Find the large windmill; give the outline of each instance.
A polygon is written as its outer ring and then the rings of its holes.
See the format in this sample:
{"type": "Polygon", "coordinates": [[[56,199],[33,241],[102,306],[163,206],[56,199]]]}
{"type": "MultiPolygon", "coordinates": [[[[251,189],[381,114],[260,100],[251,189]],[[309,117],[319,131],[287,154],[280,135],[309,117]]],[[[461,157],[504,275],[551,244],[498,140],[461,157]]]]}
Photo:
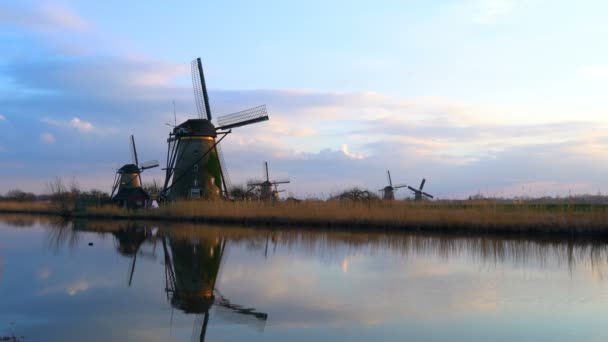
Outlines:
{"type": "Polygon", "coordinates": [[[169,200],[199,198],[219,198],[222,194],[227,197],[231,186],[219,144],[234,128],[268,120],[267,110],[265,105],[260,106],[217,118],[217,127],[211,122],[212,117],[201,59],[197,58],[191,62],[194,94],[198,118],[190,119],[174,127],[167,140],[168,144],[166,175],[162,193],[162,197],[169,200]]]}
{"type": "Polygon", "coordinates": [[[413,192],[415,197],[413,198],[417,201],[421,201],[423,198],[423,196],[425,196],[432,199],[434,197],[433,196],[423,191],[423,188],[425,184],[426,180],[427,179],[423,179],[418,190],[410,186],[408,186],[408,190],[409,189],[413,192]]]}
{"type": "Polygon", "coordinates": [[[388,185],[384,187],[385,188],[378,190],[383,193],[383,200],[394,200],[395,196],[394,192],[398,189],[400,188],[407,187],[407,185],[403,184],[395,185],[393,186],[391,177],[390,172],[391,171],[387,170],[387,177],[388,185]]]}
{"type": "Polygon", "coordinates": [[[117,170],[111,194],[112,201],[121,207],[130,208],[134,208],[145,207],[150,196],[142,189],[141,174],[144,170],[157,167],[159,166],[158,160],[154,160],[143,163],[140,167],[133,134],[129,139],[132,164],[126,164],[117,170]]]}
{"type": "Polygon", "coordinates": [[[232,303],[222,295],[216,287],[216,283],[225,249],[227,240],[222,237],[204,237],[194,240],[183,240],[167,237],[162,240],[164,253],[165,277],[165,290],[171,305],[187,314],[196,314],[192,340],[204,341],[211,310],[213,304],[223,310],[231,319],[236,319],[240,322],[244,320],[252,321],[257,324],[264,325],[268,315],[257,311],[253,308],[245,307],[232,303]]]}
{"type": "Polygon", "coordinates": [[[270,181],[268,168],[268,164],[266,161],[264,164],[265,177],[265,181],[259,182],[259,181],[247,183],[248,187],[252,188],[259,187],[260,189],[260,199],[264,201],[277,200],[280,192],[282,192],[285,190],[278,190],[278,185],[290,183],[289,179],[270,181]]]}

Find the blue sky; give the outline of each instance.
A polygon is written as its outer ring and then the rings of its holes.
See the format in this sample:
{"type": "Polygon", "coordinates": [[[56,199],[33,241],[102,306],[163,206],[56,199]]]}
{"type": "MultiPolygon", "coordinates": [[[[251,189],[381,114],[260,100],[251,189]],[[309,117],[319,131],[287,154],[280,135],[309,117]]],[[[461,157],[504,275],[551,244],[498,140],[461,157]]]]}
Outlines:
{"type": "MultiPolygon", "coordinates": [[[[299,196],[326,195],[354,185],[378,189],[385,184],[385,170],[390,168],[397,183],[417,184],[426,176],[428,191],[442,197],[463,197],[480,191],[489,195],[559,195],[606,192],[604,161],[608,155],[605,89],[608,82],[608,48],[602,43],[608,31],[604,18],[608,5],[600,1],[571,2],[536,0],[385,1],[301,1],[229,1],[208,4],[200,1],[159,2],[31,1],[0,5],[0,124],[0,193],[16,187],[41,193],[52,177],[75,178],[83,188],[110,189],[115,169],[129,160],[128,136],[134,133],[142,159],[165,159],[168,128],[164,123],[172,121],[172,100],[176,102],[179,120],[193,116],[194,106],[189,73],[189,60],[202,57],[215,116],[266,103],[270,112],[270,122],[235,130],[223,147],[234,184],[261,177],[262,161],[269,160],[271,176],[292,178],[287,191],[299,196]]],[[[159,170],[146,172],[144,181],[163,177],[159,170]]]]}

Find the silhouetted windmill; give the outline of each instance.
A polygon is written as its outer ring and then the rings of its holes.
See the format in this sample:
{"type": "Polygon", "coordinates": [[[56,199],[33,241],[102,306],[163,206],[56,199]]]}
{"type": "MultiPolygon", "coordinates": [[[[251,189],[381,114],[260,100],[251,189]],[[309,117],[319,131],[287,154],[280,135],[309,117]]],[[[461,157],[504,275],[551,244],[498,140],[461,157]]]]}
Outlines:
{"type": "Polygon", "coordinates": [[[150,197],[144,190],[141,185],[141,174],[144,170],[157,167],[159,166],[158,160],[154,160],[144,163],[140,167],[138,160],[138,156],[133,135],[131,135],[129,140],[132,163],[124,165],[117,171],[112,189],[111,196],[113,202],[117,203],[120,207],[131,208],[145,207],[150,197]]]}
{"type": "Polygon", "coordinates": [[[400,188],[407,187],[407,185],[403,184],[401,184],[393,186],[391,177],[390,172],[391,171],[387,170],[387,175],[388,185],[384,187],[385,188],[378,190],[383,193],[383,200],[394,200],[395,198],[394,192],[398,189],[400,188]]]}
{"type": "Polygon", "coordinates": [[[427,180],[423,179],[418,190],[410,186],[408,186],[408,190],[409,189],[413,192],[415,197],[413,198],[417,201],[421,201],[423,199],[423,195],[432,199],[434,197],[433,196],[427,193],[422,191],[426,181],[427,180]]]}
{"type": "Polygon", "coordinates": [[[286,190],[278,190],[278,184],[286,184],[290,183],[290,179],[284,179],[280,180],[270,181],[268,168],[268,164],[266,161],[264,164],[265,177],[265,181],[259,182],[259,181],[247,183],[248,186],[252,188],[256,187],[260,187],[260,199],[264,201],[278,200],[279,193],[286,190]]]}
{"type": "Polygon", "coordinates": [[[232,318],[240,317],[253,319],[257,324],[265,324],[268,315],[257,311],[253,308],[249,308],[232,303],[222,295],[215,286],[227,241],[224,237],[215,237],[201,238],[195,241],[174,239],[170,237],[163,238],[163,243],[166,285],[165,290],[172,306],[183,311],[187,314],[196,314],[195,325],[193,332],[192,340],[198,337],[199,341],[204,341],[210,314],[211,307],[215,305],[235,314],[232,318]]]}
{"type": "Polygon", "coordinates": [[[174,127],[167,140],[168,144],[166,174],[161,198],[170,200],[196,198],[202,197],[211,199],[219,197],[221,192],[227,198],[231,187],[225,163],[218,144],[230,133],[232,128],[248,125],[268,120],[267,110],[265,105],[260,106],[217,118],[217,127],[212,124],[212,115],[203,70],[201,59],[197,58],[191,62],[194,94],[198,114],[198,118],[188,120],[174,127]]]}

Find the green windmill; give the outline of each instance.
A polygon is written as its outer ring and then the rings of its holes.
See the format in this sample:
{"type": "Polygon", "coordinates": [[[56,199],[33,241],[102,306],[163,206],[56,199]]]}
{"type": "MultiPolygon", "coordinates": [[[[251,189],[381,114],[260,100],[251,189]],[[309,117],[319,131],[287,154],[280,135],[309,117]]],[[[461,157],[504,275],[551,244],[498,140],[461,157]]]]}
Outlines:
{"type": "Polygon", "coordinates": [[[231,186],[219,143],[230,133],[232,128],[248,125],[268,120],[267,109],[264,105],[217,118],[217,126],[212,123],[212,117],[201,59],[197,58],[191,62],[194,94],[198,118],[190,119],[174,127],[169,135],[165,181],[161,195],[166,200],[191,199],[199,198],[216,199],[222,196],[227,197],[231,186]]]}

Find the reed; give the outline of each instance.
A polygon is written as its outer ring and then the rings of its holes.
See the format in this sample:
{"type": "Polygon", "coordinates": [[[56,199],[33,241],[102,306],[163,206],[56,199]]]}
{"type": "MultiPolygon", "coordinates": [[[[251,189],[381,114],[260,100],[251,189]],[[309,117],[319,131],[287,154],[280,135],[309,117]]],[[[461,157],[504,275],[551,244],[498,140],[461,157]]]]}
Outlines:
{"type": "MultiPolygon", "coordinates": [[[[91,207],[83,212],[74,213],[73,216],[86,217],[128,219],[145,219],[218,223],[224,222],[229,223],[245,224],[330,226],[443,230],[508,231],[521,233],[540,232],[608,234],[608,205],[595,204],[500,204],[492,201],[440,202],[424,202],[420,203],[403,201],[386,202],[380,201],[361,202],[339,201],[306,201],[299,203],[228,202],[224,201],[186,201],[167,204],[158,209],[142,210],[125,210],[113,206],[91,207]]],[[[0,203],[0,211],[27,209],[34,211],[53,211],[52,207],[41,203],[0,203]]]]}

